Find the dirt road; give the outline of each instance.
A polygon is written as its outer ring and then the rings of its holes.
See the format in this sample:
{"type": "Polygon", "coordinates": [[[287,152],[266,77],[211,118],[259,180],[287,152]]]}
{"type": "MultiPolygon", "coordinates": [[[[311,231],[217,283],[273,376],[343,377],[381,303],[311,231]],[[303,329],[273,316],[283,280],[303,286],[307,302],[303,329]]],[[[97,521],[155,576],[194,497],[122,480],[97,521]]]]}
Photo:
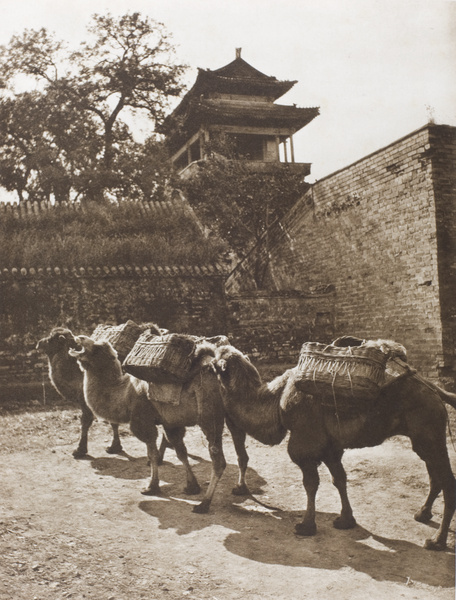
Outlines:
{"type": "MultiPolygon", "coordinates": [[[[36,403],[29,412],[0,412],[1,495],[0,512],[0,600],[135,600],[139,599],[198,600],[367,600],[454,600],[455,552],[433,553],[421,548],[441,519],[442,499],[437,499],[434,519],[428,526],[413,521],[413,513],[423,502],[427,492],[426,468],[411,450],[407,440],[394,438],[380,447],[346,452],[345,463],[349,478],[349,492],[358,526],[350,531],[336,531],[331,524],[339,509],[338,495],[325,468],[320,469],[321,485],[318,497],[318,534],[312,538],[294,537],[293,525],[301,519],[305,499],[299,470],[288,459],[285,443],[271,449],[249,439],[250,468],[247,476],[252,494],[270,509],[248,498],[237,498],[230,493],[238,472],[230,438],[225,436],[228,467],[220,483],[209,514],[201,515],[190,512],[197,499],[183,495],[184,472],[173,451],[168,450],[161,472],[163,496],[156,499],[139,494],[149,475],[144,446],[124,430],[122,438],[125,453],[116,457],[105,453],[111,431],[107,425],[98,421],[91,430],[88,458],[77,461],[70,456],[78,437],[78,412],[70,407],[41,407],[36,403]]],[[[197,477],[204,487],[209,478],[210,468],[205,440],[198,429],[191,429],[186,438],[197,477]]],[[[455,468],[456,452],[449,446],[455,468]]]]}

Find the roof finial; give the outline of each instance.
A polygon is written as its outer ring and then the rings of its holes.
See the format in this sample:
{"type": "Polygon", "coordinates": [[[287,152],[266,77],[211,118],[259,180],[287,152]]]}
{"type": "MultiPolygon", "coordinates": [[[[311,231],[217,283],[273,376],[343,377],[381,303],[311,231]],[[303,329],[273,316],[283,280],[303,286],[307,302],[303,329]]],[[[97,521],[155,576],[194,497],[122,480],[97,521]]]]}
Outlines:
{"type": "Polygon", "coordinates": [[[241,54],[242,48],[237,48],[235,49],[236,51],[236,59],[237,59],[241,58],[241,54]]]}

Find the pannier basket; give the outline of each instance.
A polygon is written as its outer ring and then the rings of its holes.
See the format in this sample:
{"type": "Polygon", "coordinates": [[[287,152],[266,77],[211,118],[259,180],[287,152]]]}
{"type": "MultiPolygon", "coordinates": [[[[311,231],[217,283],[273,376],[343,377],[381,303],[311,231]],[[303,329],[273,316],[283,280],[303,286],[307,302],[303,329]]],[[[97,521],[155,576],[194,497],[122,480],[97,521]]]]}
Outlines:
{"type": "Polygon", "coordinates": [[[139,337],[142,331],[141,327],[137,325],[134,321],[128,320],[127,322],[117,326],[105,325],[98,325],[90,337],[95,341],[109,341],[118,354],[119,360],[122,362],[132,349],[136,341],[139,337]]]}
{"type": "Polygon", "coordinates": [[[388,356],[377,348],[359,346],[353,347],[340,347],[312,342],[307,342],[302,345],[297,369],[298,373],[296,387],[310,394],[314,391],[316,395],[333,398],[343,398],[359,400],[371,400],[376,397],[385,380],[385,369],[388,356]]]}
{"type": "Polygon", "coordinates": [[[174,334],[155,336],[146,331],[137,340],[134,346],[123,363],[123,367],[126,372],[136,377],[150,382],[161,383],[184,383],[189,377],[196,344],[189,336],[174,334]]]}

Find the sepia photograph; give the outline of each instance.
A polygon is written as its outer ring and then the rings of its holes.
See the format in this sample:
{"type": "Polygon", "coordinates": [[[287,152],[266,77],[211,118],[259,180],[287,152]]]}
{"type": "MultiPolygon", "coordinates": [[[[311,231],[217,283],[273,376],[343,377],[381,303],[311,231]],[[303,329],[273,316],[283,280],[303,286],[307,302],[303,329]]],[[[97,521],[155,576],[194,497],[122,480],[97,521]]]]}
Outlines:
{"type": "Polygon", "coordinates": [[[0,0],[0,473],[0,600],[403,600],[455,600],[456,413],[456,0],[84,0],[71,4],[49,0],[0,0]]]}

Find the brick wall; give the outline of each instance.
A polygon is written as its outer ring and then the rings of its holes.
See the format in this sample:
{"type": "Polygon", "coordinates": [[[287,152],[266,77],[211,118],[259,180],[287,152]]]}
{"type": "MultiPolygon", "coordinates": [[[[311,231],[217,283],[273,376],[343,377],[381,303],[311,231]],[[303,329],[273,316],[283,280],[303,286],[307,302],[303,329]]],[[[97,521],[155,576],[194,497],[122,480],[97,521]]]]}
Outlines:
{"type": "Polygon", "coordinates": [[[334,299],[334,293],[329,289],[321,293],[303,293],[295,292],[269,293],[253,291],[232,295],[228,299],[228,334],[232,343],[242,351],[247,352],[250,358],[256,362],[296,364],[302,343],[313,338],[327,343],[333,339],[334,328],[332,319],[334,299]]]}
{"type": "Polygon", "coordinates": [[[270,284],[274,289],[303,291],[329,285],[335,286],[334,329],[336,335],[350,334],[369,338],[384,337],[396,339],[408,348],[410,362],[420,369],[421,374],[435,379],[439,376],[454,376],[455,278],[456,212],[455,201],[455,128],[429,125],[317,182],[270,235],[270,284]]]}
{"type": "Polygon", "coordinates": [[[442,354],[439,361],[440,371],[443,377],[454,377],[455,365],[456,329],[456,127],[435,127],[430,129],[430,146],[428,150],[432,164],[432,174],[436,212],[438,265],[440,288],[440,306],[442,325],[442,354]]]}
{"type": "Polygon", "coordinates": [[[76,333],[90,334],[98,323],[119,324],[131,318],[138,323],[152,321],[170,330],[205,335],[214,335],[227,332],[224,276],[213,267],[149,268],[137,269],[125,267],[122,272],[118,269],[100,269],[65,272],[58,269],[36,272],[32,269],[5,271],[0,278],[0,326],[2,334],[0,345],[0,388],[18,384],[41,381],[46,370],[46,361],[42,354],[35,351],[36,342],[57,325],[67,326],[76,333]]]}

